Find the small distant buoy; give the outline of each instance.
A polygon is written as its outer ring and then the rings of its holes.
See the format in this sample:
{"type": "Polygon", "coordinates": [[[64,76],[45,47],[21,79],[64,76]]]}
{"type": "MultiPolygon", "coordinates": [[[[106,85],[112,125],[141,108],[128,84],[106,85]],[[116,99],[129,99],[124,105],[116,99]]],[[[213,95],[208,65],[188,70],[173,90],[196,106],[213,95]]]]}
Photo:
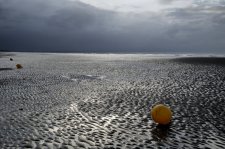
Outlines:
{"type": "Polygon", "coordinates": [[[18,69],[19,69],[23,68],[21,64],[17,64],[16,67],[18,69]]]}
{"type": "Polygon", "coordinates": [[[13,58],[10,58],[10,61],[13,61],[13,58]]]}
{"type": "Polygon", "coordinates": [[[159,105],[155,105],[151,110],[151,116],[153,120],[157,123],[162,125],[166,125],[170,123],[172,118],[172,113],[170,109],[170,108],[165,105],[161,104],[157,104],[159,105]]]}

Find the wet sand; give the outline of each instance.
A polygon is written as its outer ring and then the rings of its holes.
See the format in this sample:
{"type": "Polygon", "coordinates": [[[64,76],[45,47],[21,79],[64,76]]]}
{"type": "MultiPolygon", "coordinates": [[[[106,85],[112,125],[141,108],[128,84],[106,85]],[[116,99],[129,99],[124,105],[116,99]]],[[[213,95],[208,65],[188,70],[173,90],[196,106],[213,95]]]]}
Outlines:
{"type": "Polygon", "coordinates": [[[177,58],[173,59],[174,61],[179,62],[192,64],[199,65],[218,65],[225,66],[225,58],[223,57],[184,57],[182,58],[177,58]]]}
{"type": "Polygon", "coordinates": [[[224,58],[209,58],[191,57],[187,58],[176,56],[143,55],[87,54],[69,54],[15,53],[15,56],[4,56],[0,58],[0,148],[120,148],[224,148],[225,144],[225,130],[224,126],[225,122],[225,71],[224,58]],[[169,126],[165,127],[157,126],[152,120],[149,114],[150,107],[156,103],[164,103],[171,107],[173,114],[173,121],[169,126]],[[23,69],[14,69],[17,63],[22,64],[23,69]],[[8,60],[13,57],[13,61],[8,60]]]}
{"type": "Polygon", "coordinates": [[[0,58],[4,57],[13,56],[14,56],[14,54],[9,52],[1,52],[0,50],[0,58]]]}

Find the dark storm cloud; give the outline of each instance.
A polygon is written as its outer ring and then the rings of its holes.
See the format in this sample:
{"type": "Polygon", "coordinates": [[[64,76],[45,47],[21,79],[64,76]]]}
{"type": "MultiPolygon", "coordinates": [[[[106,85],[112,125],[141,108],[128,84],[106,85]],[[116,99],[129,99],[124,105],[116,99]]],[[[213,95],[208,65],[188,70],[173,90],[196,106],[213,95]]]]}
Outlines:
{"type": "Polygon", "coordinates": [[[218,7],[207,8],[199,6],[199,7],[192,8],[186,9],[178,9],[173,12],[167,14],[169,19],[173,20],[173,27],[172,27],[168,29],[169,33],[168,33],[172,38],[177,39],[177,41],[183,42],[186,47],[190,46],[188,47],[194,47],[199,50],[202,51],[207,50],[205,51],[216,52],[218,51],[221,52],[225,51],[225,47],[223,43],[225,38],[225,26],[223,25],[225,13],[225,8],[224,6],[218,7]]]}
{"type": "Polygon", "coordinates": [[[56,11],[55,12],[54,14],[49,17],[47,21],[48,25],[50,25],[54,27],[57,27],[65,29],[82,29],[87,30],[85,29],[90,29],[98,27],[103,27],[111,20],[108,18],[113,18],[114,14],[113,12],[108,11],[100,10],[94,7],[78,2],[72,2],[72,4],[71,5],[56,11]]]}
{"type": "MultiPolygon", "coordinates": [[[[63,0],[59,1],[49,0],[22,0],[18,1],[14,0],[0,0],[0,48],[12,50],[41,51],[96,52],[168,52],[173,51],[188,52],[197,50],[203,52],[223,52],[225,48],[224,42],[225,40],[225,29],[224,25],[225,15],[224,6],[217,6],[207,7],[199,5],[194,7],[170,9],[159,12],[152,13],[146,12],[139,13],[123,12],[116,12],[97,8],[87,4],[77,1],[73,1],[63,0]]],[[[161,0],[160,3],[171,3],[173,0],[167,1],[161,0]]]]}
{"type": "Polygon", "coordinates": [[[13,49],[23,49],[30,50],[28,49],[41,50],[64,50],[62,49],[80,51],[93,48],[97,49],[107,45],[105,45],[99,41],[106,41],[105,37],[106,35],[101,32],[107,33],[106,32],[105,26],[111,26],[107,25],[113,17],[113,13],[108,11],[101,11],[95,8],[85,4],[79,2],[75,2],[61,1],[60,4],[54,4],[53,7],[49,1],[43,1],[38,4],[26,0],[22,0],[19,2],[26,4],[27,6],[13,4],[13,0],[11,4],[8,0],[7,5],[1,2],[1,14],[5,17],[0,19],[1,33],[0,37],[2,47],[13,49]],[[42,7],[45,7],[44,11],[42,7]],[[36,8],[40,7],[39,10],[36,8]]]}

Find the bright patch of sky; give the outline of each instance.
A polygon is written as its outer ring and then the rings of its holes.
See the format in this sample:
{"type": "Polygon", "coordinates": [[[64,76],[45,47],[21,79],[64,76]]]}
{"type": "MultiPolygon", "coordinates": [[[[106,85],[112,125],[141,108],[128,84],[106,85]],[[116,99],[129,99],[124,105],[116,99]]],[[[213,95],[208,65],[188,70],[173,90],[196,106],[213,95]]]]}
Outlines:
{"type": "MultiPolygon", "coordinates": [[[[148,11],[157,12],[164,9],[171,8],[183,8],[191,5],[192,4],[191,1],[183,0],[79,0],[84,3],[89,4],[98,8],[115,11],[126,12],[144,12],[148,11]]],[[[74,1],[76,0],[72,0],[70,1],[74,1]]]]}
{"type": "Polygon", "coordinates": [[[192,0],[192,3],[196,5],[213,6],[224,6],[225,4],[225,0],[192,0]]]}
{"type": "Polygon", "coordinates": [[[80,1],[87,4],[94,6],[98,8],[114,11],[125,12],[147,12],[145,11],[152,12],[158,12],[165,9],[181,8],[185,8],[197,6],[201,5],[202,6],[220,6],[225,4],[225,0],[69,0],[72,1],[80,1]]]}

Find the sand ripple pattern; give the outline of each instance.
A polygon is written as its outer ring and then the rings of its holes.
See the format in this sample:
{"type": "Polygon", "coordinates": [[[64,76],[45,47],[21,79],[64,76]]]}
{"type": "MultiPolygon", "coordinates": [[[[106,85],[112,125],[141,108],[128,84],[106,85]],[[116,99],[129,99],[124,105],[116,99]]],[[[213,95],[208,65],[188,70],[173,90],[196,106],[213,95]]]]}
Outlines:
{"type": "Polygon", "coordinates": [[[9,62],[8,56],[0,58],[0,132],[0,148],[97,148],[178,148],[224,148],[225,144],[225,130],[224,126],[225,120],[225,75],[225,67],[220,63],[218,66],[215,59],[212,63],[202,63],[201,59],[197,59],[199,63],[194,63],[185,59],[185,62],[168,58],[154,58],[146,56],[139,57],[130,55],[124,56],[112,55],[80,54],[76,55],[58,54],[32,54],[23,53],[15,55],[13,62],[9,62]],[[161,102],[170,106],[174,113],[173,121],[169,127],[160,127],[153,123],[149,115],[150,108],[157,102],[161,102]],[[24,68],[19,70],[14,69],[14,62],[23,64],[24,68]]]}

